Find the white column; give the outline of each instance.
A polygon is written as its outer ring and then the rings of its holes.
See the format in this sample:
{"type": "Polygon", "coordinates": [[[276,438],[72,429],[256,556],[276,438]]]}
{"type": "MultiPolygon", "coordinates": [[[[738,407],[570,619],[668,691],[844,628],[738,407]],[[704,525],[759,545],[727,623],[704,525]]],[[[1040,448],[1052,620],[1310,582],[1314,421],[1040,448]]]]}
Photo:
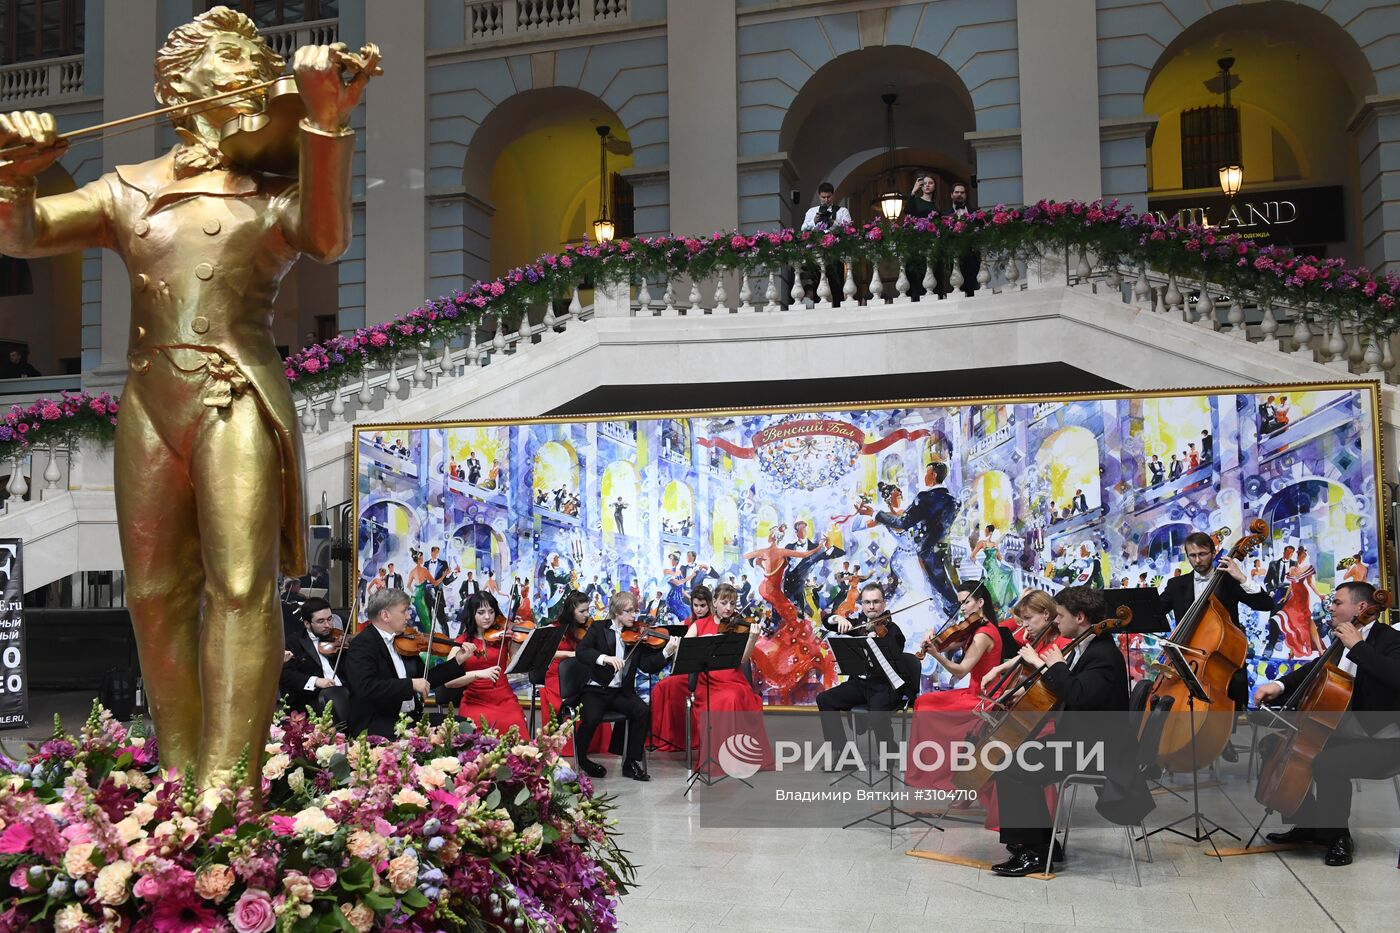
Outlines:
{"type": "Polygon", "coordinates": [[[1018,45],[1022,163],[1025,203],[1032,203],[1042,198],[1094,200],[1102,192],[1096,39],[1097,29],[1095,0],[1017,0],[1017,32],[1023,39],[1018,45]]]}
{"type": "MultiPolygon", "coordinates": [[[[121,15],[105,15],[102,30],[103,120],[111,120],[150,110],[156,106],[152,91],[151,61],[164,39],[159,0],[130,0],[121,5],[121,15]]],[[[101,299],[101,361],[98,369],[89,374],[86,383],[95,387],[119,386],[125,379],[131,309],[129,277],[121,260],[110,249],[102,252],[101,299]]],[[[103,169],[105,173],[120,164],[142,163],[159,155],[158,121],[135,130],[111,137],[103,141],[103,169]]]]}
{"type": "Polygon", "coordinates": [[[365,99],[366,192],[365,273],[365,323],[378,323],[417,306],[426,295],[427,255],[424,168],[426,161],[426,119],[425,70],[426,4],[416,3],[365,3],[365,35],[382,46],[386,73],[370,82],[365,99]]]}
{"type": "Polygon", "coordinates": [[[737,26],[735,0],[667,0],[667,46],[670,206],[670,229],[678,233],[703,232],[737,228],[738,224],[737,126],[738,122],[737,61],[737,26]]]}

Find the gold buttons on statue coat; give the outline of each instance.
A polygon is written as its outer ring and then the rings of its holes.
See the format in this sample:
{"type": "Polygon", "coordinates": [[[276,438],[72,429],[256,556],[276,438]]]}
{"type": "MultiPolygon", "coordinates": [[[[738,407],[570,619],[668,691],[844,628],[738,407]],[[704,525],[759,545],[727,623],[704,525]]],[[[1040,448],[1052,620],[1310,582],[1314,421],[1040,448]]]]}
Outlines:
{"type": "Polygon", "coordinates": [[[204,221],[202,229],[207,235],[212,236],[217,235],[221,229],[220,221],[216,218],[209,218],[204,221]]]}
{"type": "Polygon", "coordinates": [[[134,282],[136,291],[143,292],[147,290],[150,286],[150,277],[144,273],[138,273],[135,277],[134,282]]]}
{"type": "Polygon", "coordinates": [[[202,262],[194,268],[194,274],[201,280],[208,280],[212,278],[214,270],[212,264],[206,262],[202,262]]]}
{"type": "Polygon", "coordinates": [[[206,317],[201,315],[193,318],[191,322],[191,329],[197,334],[205,334],[209,329],[209,321],[206,317]]]}
{"type": "Polygon", "coordinates": [[[139,237],[144,237],[149,233],[150,227],[149,222],[144,219],[139,219],[134,222],[132,229],[134,233],[139,237]]]}

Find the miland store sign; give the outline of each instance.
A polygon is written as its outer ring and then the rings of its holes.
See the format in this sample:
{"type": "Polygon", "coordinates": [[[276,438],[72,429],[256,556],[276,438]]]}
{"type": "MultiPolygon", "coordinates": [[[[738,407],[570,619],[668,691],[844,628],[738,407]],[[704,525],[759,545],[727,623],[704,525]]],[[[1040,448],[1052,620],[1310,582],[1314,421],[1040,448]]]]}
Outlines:
{"type": "Polygon", "coordinates": [[[1338,243],[1345,240],[1344,198],[1342,186],[1323,187],[1269,191],[1248,191],[1236,196],[1232,206],[1223,194],[1204,196],[1149,200],[1149,211],[1160,220],[1184,225],[1192,223],[1222,228],[1262,244],[1287,246],[1338,243]]]}

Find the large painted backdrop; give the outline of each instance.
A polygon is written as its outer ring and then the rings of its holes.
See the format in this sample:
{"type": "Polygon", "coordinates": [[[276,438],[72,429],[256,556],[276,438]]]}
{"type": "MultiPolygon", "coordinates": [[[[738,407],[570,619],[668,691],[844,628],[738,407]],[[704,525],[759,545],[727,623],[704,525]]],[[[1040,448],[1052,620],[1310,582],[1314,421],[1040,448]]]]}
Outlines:
{"type": "MultiPolygon", "coordinates": [[[[864,580],[883,583],[894,609],[927,600],[898,618],[912,648],[954,611],[952,585],[981,578],[1004,610],[1028,587],[1055,591],[1066,585],[1161,587],[1169,576],[1188,571],[1181,549],[1189,532],[1207,531],[1227,546],[1256,515],[1270,524],[1269,544],[1246,560],[1246,570],[1275,595],[1275,613],[1241,612],[1250,636],[1251,677],[1269,677],[1316,653],[1322,641],[1325,597],[1343,579],[1380,579],[1377,392],[1370,382],[1323,385],[903,405],[842,410],[709,413],[684,417],[358,427],[356,449],[360,599],[384,585],[401,585],[413,594],[416,616],[456,635],[458,609],[476,587],[495,592],[512,616],[549,619],[569,587],[589,593],[601,618],[609,592],[630,589],[661,622],[686,618],[685,594],[694,584],[732,582],[746,608],[768,620],[754,660],[754,677],[768,705],[806,705],[837,676],[816,624],[822,614],[850,605],[864,580]]],[[[1130,638],[1131,660],[1139,671],[1152,639],[1130,638]]],[[[926,660],[924,687],[935,687],[941,668],[926,660]]]]}

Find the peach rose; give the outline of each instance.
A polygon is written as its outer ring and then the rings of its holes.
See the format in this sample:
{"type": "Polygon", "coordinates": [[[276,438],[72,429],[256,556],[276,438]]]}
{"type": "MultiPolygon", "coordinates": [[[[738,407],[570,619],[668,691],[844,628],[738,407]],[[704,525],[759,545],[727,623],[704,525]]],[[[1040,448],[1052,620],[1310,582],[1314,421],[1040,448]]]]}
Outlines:
{"type": "Polygon", "coordinates": [[[372,861],[380,857],[385,851],[385,841],[379,834],[361,829],[351,831],[347,839],[347,851],[354,857],[372,861]]]}
{"type": "Polygon", "coordinates": [[[71,846],[64,855],[63,862],[64,870],[74,878],[86,877],[97,873],[97,867],[92,863],[91,858],[95,850],[95,845],[90,842],[81,842],[71,846]]]}
{"type": "Polygon", "coordinates": [[[392,890],[397,894],[404,894],[416,884],[418,872],[418,863],[416,857],[410,854],[405,854],[396,857],[389,862],[387,873],[387,880],[392,890]]]}
{"type": "Polygon", "coordinates": [[[349,923],[360,933],[367,933],[372,927],[375,917],[373,910],[362,903],[356,902],[353,906],[349,904],[341,904],[341,910],[349,923]]]}
{"type": "Polygon", "coordinates": [[[211,864],[200,870],[195,880],[194,891],[200,897],[215,903],[221,902],[228,894],[232,887],[235,880],[234,872],[230,866],[221,864],[211,864]]]}

